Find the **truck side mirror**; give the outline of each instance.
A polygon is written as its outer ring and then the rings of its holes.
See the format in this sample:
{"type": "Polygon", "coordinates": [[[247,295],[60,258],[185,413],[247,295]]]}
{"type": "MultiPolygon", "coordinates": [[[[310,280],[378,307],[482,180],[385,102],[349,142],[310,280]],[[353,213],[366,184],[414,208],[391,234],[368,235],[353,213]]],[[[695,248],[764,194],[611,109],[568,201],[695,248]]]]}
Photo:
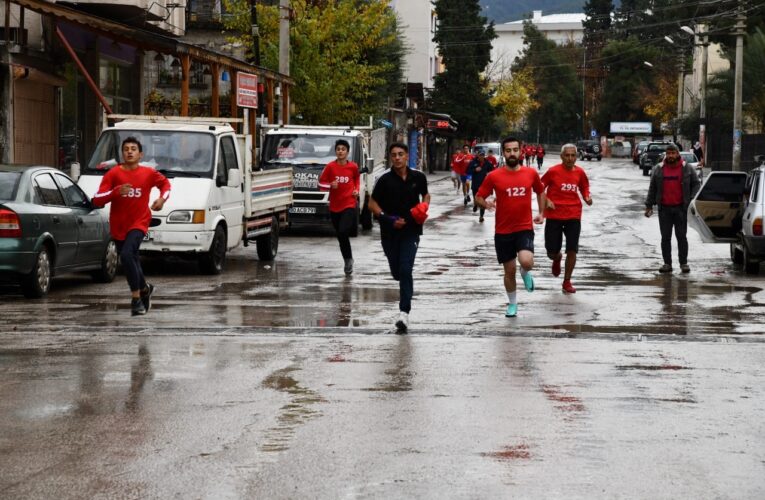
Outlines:
{"type": "Polygon", "coordinates": [[[360,173],[369,173],[373,171],[374,167],[374,158],[369,157],[367,158],[366,158],[364,166],[361,168],[360,173]]]}
{"type": "Polygon", "coordinates": [[[227,187],[240,187],[242,180],[240,170],[237,168],[228,170],[228,178],[227,187]]]}

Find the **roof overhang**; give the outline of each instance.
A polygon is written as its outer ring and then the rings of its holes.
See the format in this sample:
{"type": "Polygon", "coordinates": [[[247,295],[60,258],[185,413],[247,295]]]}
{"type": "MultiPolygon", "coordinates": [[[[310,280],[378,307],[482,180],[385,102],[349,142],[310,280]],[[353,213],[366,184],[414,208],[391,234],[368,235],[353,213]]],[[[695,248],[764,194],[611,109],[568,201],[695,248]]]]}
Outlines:
{"type": "Polygon", "coordinates": [[[11,0],[11,2],[40,14],[49,16],[58,21],[64,21],[78,25],[116,41],[126,43],[141,49],[176,55],[189,55],[192,59],[205,63],[215,63],[233,70],[257,74],[269,79],[277,80],[291,86],[295,83],[290,77],[246,62],[218,52],[213,51],[163,35],[106,19],[59,4],[51,3],[45,0],[11,0]]]}

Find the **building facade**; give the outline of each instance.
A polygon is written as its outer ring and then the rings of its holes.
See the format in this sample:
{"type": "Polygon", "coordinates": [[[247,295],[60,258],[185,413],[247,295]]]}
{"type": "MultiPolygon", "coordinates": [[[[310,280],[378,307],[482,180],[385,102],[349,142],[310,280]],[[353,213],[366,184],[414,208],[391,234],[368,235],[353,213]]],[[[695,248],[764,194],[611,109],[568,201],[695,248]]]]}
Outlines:
{"type": "Polygon", "coordinates": [[[433,88],[435,75],[443,71],[443,66],[433,39],[436,31],[437,19],[431,0],[391,0],[390,5],[397,12],[400,27],[405,39],[405,45],[408,50],[405,61],[404,78],[408,82],[421,84],[426,89],[433,88]]]}

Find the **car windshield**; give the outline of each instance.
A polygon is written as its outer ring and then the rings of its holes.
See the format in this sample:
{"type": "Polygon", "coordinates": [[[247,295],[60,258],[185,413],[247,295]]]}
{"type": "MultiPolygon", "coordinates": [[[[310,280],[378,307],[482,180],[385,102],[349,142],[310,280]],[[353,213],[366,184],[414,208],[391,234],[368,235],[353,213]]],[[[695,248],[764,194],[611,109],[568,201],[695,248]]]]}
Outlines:
{"type": "Polygon", "coordinates": [[[6,201],[15,199],[16,192],[21,174],[20,172],[8,172],[0,171],[0,201],[6,201]]]}
{"type": "Polygon", "coordinates": [[[101,175],[121,162],[120,148],[123,140],[131,136],[136,138],[141,142],[143,149],[143,159],[139,164],[157,169],[170,177],[181,176],[206,177],[211,179],[213,170],[214,136],[203,132],[136,130],[111,130],[102,134],[96,146],[95,151],[87,166],[86,173],[101,175]]]}
{"type": "Polygon", "coordinates": [[[654,144],[648,146],[648,151],[651,152],[661,152],[666,151],[667,147],[669,147],[669,144],[654,144]]]}
{"type": "Polygon", "coordinates": [[[681,153],[681,156],[685,162],[695,163],[698,161],[693,153],[687,153],[683,152],[685,153],[681,153]]]}
{"type": "Polygon", "coordinates": [[[349,159],[353,158],[353,142],[352,138],[337,135],[277,134],[266,135],[262,155],[262,163],[267,164],[283,164],[296,165],[301,164],[324,165],[336,159],[335,148],[335,142],[339,139],[345,139],[351,146],[348,156],[349,159]]]}

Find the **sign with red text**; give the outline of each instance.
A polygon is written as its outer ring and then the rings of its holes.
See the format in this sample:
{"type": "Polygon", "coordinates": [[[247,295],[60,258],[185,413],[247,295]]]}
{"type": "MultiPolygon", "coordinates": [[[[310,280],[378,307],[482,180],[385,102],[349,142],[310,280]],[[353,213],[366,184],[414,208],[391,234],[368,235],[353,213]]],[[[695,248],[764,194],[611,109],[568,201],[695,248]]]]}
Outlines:
{"type": "Polygon", "coordinates": [[[237,74],[237,106],[248,108],[258,108],[258,77],[256,75],[239,72],[237,74]]]}

